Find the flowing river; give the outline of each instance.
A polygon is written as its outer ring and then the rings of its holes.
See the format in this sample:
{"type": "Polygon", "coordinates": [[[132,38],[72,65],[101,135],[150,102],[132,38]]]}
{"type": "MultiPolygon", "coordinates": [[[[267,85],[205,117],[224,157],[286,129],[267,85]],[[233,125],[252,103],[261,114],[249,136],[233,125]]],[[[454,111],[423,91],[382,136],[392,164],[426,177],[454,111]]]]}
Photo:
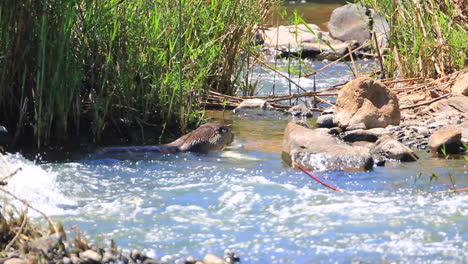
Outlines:
{"type": "MultiPolygon", "coordinates": [[[[238,253],[243,263],[468,263],[468,197],[466,193],[438,193],[448,188],[436,181],[430,182],[430,175],[434,173],[445,182],[453,181],[458,188],[468,187],[467,162],[463,159],[439,159],[419,150],[420,161],[411,163],[388,163],[369,172],[347,172],[327,171],[315,172],[316,176],[345,191],[339,194],[320,185],[301,172],[290,168],[281,159],[281,146],[283,131],[290,118],[281,114],[255,117],[235,116],[228,112],[210,112],[207,114],[232,125],[236,138],[231,147],[222,152],[205,155],[192,154],[115,156],[101,157],[91,154],[78,154],[72,159],[65,162],[28,161],[19,154],[8,154],[7,158],[13,169],[21,167],[21,171],[11,179],[6,187],[69,228],[78,225],[94,243],[108,243],[111,238],[124,250],[139,249],[151,257],[162,258],[172,263],[178,259],[189,256],[201,257],[208,253],[223,255],[224,250],[229,249],[238,253]]],[[[278,94],[289,93],[288,81],[262,68],[255,70],[254,79],[258,80],[259,94],[270,94],[274,86],[278,94]]],[[[318,74],[315,82],[318,90],[341,83],[351,78],[349,67],[342,62],[318,74]]],[[[364,71],[371,70],[375,63],[361,61],[358,66],[364,71]]],[[[306,89],[311,89],[313,79],[297,79],[306,89]]],[[[325,63],[307,61],[309,68],[318,69],[325,63]]]]}

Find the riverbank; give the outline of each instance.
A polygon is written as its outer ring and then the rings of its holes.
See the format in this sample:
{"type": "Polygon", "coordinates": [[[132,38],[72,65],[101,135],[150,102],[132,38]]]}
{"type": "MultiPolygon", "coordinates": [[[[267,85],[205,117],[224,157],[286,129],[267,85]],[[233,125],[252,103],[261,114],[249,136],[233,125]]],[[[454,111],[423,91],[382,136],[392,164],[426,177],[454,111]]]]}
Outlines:
{"type": "Polygon", "coordinates": [[[243,64],[240,50],[249,50],[254,36],[254,25],[260,24],[274,3],[270,1],[244,1],[240,3],[229,1],[220,1],[215,4],[203,2],[194,5],[187,1],[157,3],[153,2],[110,2],[102,5],[96,1],[78,1],[65,3],[55,0],[48,0],[40,2],[30,1],[26,3],[7,1],[0,2],[0,13],[4,14],[0,22],[0,78],[0,124],[8,133],[8,141],[2,146],[10,151],[68,149],[76,151],[89,144],[161,144],[181,135],[201,122],[204,95],[209,88],[230,94],[237,75],[243,64]]]}

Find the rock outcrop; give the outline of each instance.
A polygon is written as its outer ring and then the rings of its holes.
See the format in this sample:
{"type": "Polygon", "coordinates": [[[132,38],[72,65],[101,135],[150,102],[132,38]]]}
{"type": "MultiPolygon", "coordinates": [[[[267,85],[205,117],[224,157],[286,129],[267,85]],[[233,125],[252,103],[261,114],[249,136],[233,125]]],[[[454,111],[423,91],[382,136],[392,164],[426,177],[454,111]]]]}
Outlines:
{"type": "Polygon", "coordinates": [[[449,127],[444,127],[434,132],[429,138],[428,146],[435,152],[443,153],[441,152],[444,147],[447,154],[458,153],[460,152],[462,133],[460,128],[453,126],[447,126],[449,127]]]}
{"type": "Polygon", "coordinates": [[[293,123],[289,123],[286,128],[283,140],[282,154],[283,160],[290,164],[296,162],[310,170],[348,170],[359,171],[372,169],[373,165],[373,160],[368,148],[356,146],[350,146],[337,138],[329,134],[329,130],[324,128],[314,129],[309,129],[293,123]]]}
{"type": "Polygon", "coordinates": [[[461,95],[468,96],[468,69],[464,69],[466,70],[461,71],[458,73],[454,74],[456,79],[451,88],[452,93],[461,95]]]}
{"type": "Polygon", "coordinates": [[[384,85],[379,82],[367,77],[361,77],[347,83],[340,91],[337,98],[334,122],[344,129],[362,123],[366,129],[381,127],[385,127],[389,125],[398,125],[400,121],[400,113],[398,100],[397,96],[384,85]]]}

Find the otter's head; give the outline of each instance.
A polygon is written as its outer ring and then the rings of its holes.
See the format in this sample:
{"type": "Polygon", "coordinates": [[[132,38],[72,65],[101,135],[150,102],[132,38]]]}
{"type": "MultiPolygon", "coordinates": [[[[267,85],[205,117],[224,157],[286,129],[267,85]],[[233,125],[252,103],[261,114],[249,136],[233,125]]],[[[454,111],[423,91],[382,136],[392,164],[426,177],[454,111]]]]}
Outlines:
{"type": "Polygon", "coordinates": [[[233,142],[234,136],[231,131],[231,129],[222,123],[218,122],[213,122],[205,124],[188,134],[183,136],[175,141],[168,145],[177,146],[182,151],[187,151],[201,153],[207,153],[219,151],[223,149],[226,146],[233,142]]]}

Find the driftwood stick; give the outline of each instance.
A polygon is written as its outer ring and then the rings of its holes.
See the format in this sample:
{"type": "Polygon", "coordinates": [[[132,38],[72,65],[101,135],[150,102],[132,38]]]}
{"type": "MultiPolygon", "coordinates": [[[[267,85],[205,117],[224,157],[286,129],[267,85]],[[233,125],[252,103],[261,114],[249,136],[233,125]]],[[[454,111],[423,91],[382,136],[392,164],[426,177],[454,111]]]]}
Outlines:
{"type": "MultiPolygon", "coordinates": [[[[266,101],[271,103],[272,102],[276,102],[281,101],[298,98],[311,96],[305,93],[301,93],[303,94],[292,94],[294,95],[279,98],[267,99],[266,101]]],[[[335,96],[338,94],[336,93],[327,93],[323,94],[320,94],[320,96],[335,96]]]]}
{"type": "Polygon", "coordinates": [[[416,78],[412,78],[397,80],[390,80],[388,79],[382,80],[380,81],[384,84],[391,84],[403,82],[408,82],[415,81],[423,79],[424,78],[418,77],[414,77],[416,78]]]}
{"type": "Polygon", "coordinates": [[[410,109],[415,108],[422,106],[431,104],[432,103],[440,100],[450,96],[451,95],[453,95],[450,93],[436,98],[429,101],[428,101],[421,103],[409,106],[401,107],[400,110],[410,109]]]}

